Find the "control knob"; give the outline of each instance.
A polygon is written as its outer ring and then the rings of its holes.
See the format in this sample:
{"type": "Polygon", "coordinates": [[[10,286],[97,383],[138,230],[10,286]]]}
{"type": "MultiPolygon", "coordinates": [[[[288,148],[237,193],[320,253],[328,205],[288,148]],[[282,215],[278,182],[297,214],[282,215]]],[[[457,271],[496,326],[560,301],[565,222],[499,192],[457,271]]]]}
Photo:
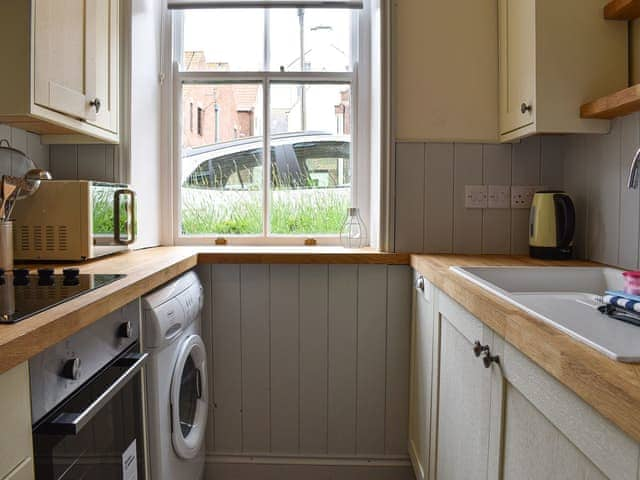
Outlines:
{"type": "Polygon", "coordinates": [[[118,332],[118,337],[121,338],[131,338],[133,335],[133,329],[132,325],[130,321],[127,321],[122,323],[119,327],[118,332]]]}
{"type": "Polygon", "coordinates": [[[61,376],[67,379],[72,380],[78,380],[80,376],[81,372],[81,361],[78,357],[67,360],[64,364],[62,370],[61,376]]]}

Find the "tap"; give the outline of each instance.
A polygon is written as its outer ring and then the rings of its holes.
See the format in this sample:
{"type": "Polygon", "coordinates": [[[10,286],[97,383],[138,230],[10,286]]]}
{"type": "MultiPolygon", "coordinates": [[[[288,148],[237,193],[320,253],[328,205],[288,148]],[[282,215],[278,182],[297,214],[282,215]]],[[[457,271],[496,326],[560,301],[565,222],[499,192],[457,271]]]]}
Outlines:
{"type": "Polygon", "coordinates": [[[639,183],[639,173],[638,171],[640,167],[640,147],[635,155],[631,165],[627,185],[629,189],[638,189],[639,183]]]}

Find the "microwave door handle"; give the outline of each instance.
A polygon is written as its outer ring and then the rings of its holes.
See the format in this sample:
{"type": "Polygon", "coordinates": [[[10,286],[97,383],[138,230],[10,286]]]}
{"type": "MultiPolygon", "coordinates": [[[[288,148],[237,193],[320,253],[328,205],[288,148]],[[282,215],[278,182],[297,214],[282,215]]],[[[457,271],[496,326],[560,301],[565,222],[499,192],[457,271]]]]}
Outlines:
{"type": "Polygon", "coordinates": [[[148,353],[131,353],[116,361],[114,365],[125,366],[129,368],[114,382],[92,403],[82,413],[72,413],[62,412],[54,418],[38,427],[38,431],[47,434],[71,436],[77,435],[101,410],[141,369],[148,359],[148,353]]]}
{"type": "Polygon", "coordinates": [[[130,189],[120,189],[115,191],[114,196],[114,240],[117,245],[128,245],[133,243],[136,239],[136,209],[135,192],[130,189]],[[131,199],[127,225],[128,240],[122,240],[120,234],[120,197],[123,195],[130,195],[131,199]]]}

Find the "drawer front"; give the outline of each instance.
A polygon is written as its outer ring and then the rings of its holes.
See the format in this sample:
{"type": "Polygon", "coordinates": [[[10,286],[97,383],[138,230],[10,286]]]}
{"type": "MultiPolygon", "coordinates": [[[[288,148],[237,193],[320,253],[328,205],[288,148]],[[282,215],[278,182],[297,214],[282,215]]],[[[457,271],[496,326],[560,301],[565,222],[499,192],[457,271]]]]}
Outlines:
{"type": "Polygon", "coordinates": [[[24,459],[32,456],[31,414],[30,409],[29,380],[27,364],[26,362],[0,375],[0,412],[11,412],[11,415],[4,416],[0,433],[0,479],[13,471],[24,459]]]}

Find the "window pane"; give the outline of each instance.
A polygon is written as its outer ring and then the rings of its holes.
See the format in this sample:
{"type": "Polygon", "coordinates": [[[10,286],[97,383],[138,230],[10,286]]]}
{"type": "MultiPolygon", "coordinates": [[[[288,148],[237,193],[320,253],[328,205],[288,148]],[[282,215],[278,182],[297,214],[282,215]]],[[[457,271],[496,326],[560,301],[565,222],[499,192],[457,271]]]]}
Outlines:
{"type": "Polygon", "coordinates": [[[184,85],[183,90],[182,178],[182,196],[181,225],[183,235],[222,234],[226,235],[259,234],[263,232],[263,203],[262,199],[263,157],[263,143],[262,86],[258,84],[233,84],[184,85]]]}
{"type": "Polygon", "coordinates": [[[272,181],[270,233],[281,235],[338,234],[344,220],[351,197],[351,173],[350,96],[349,85],[281,85],[271,86],[271,169],[272,181]]]}
{"type": "Polygon", "coordinates": [[[210,10],[184,10],[184,50],[181,62],[181,70],[186,71],[258,71],[264,69],[264,11],[260,9],[237,9],[233,10],[217,9],[210,10]]]}
{"type": "Polygon", "coordinates": [[[352,70],[351,47],[351,32],[352,12],[347,10],[308,9],[304,10],[292,9],[274,9],[269,12],[270,36],[270,71],[307,71],[316,72],[320,71],[341,72],[352,70]],[[304,32],[301,40],[300,31],[304,32]]]}

